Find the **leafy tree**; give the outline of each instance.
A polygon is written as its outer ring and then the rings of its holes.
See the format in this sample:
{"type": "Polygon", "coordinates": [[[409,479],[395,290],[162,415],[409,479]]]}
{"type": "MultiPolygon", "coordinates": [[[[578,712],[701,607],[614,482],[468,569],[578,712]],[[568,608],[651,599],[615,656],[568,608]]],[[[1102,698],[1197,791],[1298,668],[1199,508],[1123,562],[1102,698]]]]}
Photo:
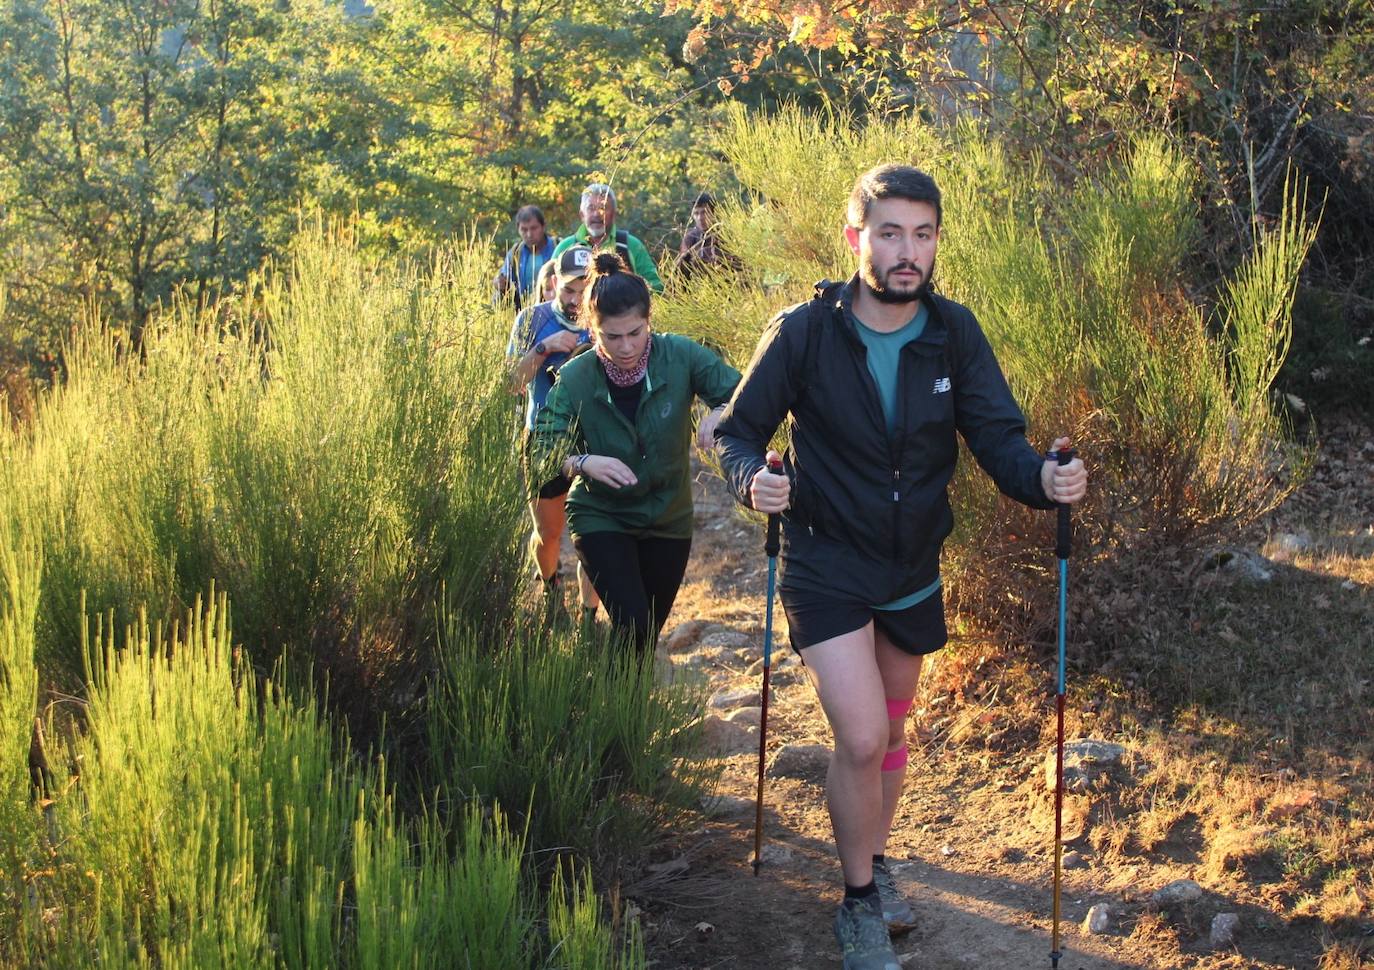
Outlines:
{"type": "Polygon", "coordinates": [[[370,135],[336,124],[323,97],[340,75],[326,56],[349,27],[338,8],[322,0],[287,8],[271,0],[135,0],[114,4],[91,0],[7,0],[0,5],[0,153],[12,175],[6,190],[5,222],[11,238],[3,256],[17,325],[78,316],[82,301],[92,301],[138,345],[148,314],[179,284],[193,284],[202,298],[240,278],[289,237],[304,187],[328,182],[312,158],[348,159],[348,149],[370,135]]]}

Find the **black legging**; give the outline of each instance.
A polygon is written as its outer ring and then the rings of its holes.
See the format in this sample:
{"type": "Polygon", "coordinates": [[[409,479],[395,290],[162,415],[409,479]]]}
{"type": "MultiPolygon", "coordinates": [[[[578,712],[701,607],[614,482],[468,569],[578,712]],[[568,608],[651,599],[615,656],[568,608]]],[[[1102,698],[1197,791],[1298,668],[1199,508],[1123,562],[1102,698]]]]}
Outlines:
{"type": "Polygon", "coordinates": [[[639,538],[618,532],[594,532],[572,537],[577,554],[616,628],[633,637],[634,646],[641,652],[650,648],[670,612],[684,576],[691,546],[691,538],[639,538]]]}

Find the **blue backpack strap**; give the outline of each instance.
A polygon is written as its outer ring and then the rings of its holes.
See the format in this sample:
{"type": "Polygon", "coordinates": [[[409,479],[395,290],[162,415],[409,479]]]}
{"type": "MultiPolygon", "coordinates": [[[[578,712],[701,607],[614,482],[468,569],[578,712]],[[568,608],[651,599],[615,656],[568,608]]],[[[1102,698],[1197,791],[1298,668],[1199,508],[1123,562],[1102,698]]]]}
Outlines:
{"type": "Polygon", "coordinates": [[[526,313],[526,324],[521,334],[522,346],[526,352],[531,349],[536,341],[536,336],[553,315],[553,306],[549,303],[538,303],[521,312],[526,313]]]}

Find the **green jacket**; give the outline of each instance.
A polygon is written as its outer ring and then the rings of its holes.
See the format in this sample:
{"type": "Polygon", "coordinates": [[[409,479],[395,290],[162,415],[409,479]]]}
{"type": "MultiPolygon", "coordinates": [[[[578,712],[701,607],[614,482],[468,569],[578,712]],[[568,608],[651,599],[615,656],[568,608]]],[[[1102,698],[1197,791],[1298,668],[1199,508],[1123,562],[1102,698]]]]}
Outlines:
{"type": "Polygon", "coordinates": [[[637,484],[615,489],[582,475],[574,482],[566,503],[570,530],[577,535],[603,531],[627,533],[640,537],[690,538],[693,526],[689,457],[694,431],[692,399],[699,398],[712,408],[728,402],[741,375],[711,351],[683,336],[654,332],[644,387],[633,427],[611,399],[606,375],[595,353],[585,353],[563,365],[535,424],[535,457],[546,462],[546,474],[532,480],[547,480],[567,455],[584,453],[619,458],[634,472],[637,484]]]}
{"type": "MultiPolygon", "coordinates": [[[[636,235],[626,232],[626,245],[629,251],[632,271],[644,279],[652,290],[657,293],[663,293],[664,287],[653,259],[644,243],[636,235]]],[[[555,248],[551,258],[557,258],[565,250],[575,245],[590,246],[588,233],[585,225],[579,225],[576,231],[563,239],[555,248]]],[[[595,252],[616,252],[616,226],[611,224],[599,246],[595,248],[595,252]]]]}

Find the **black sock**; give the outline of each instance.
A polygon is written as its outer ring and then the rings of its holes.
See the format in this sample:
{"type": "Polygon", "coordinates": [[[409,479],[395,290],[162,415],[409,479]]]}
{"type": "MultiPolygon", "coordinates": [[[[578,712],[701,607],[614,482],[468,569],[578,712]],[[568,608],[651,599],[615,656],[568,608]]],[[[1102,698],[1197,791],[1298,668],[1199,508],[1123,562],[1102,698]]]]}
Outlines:
{"type": "Polygon", "coordinates": [[[865,899],[871,897],[876,896],[878,891],[875,882],[871,880],[864,886],[855,887],[847,883],[845,885],[845,899],[854,898],[865,899]]]}

